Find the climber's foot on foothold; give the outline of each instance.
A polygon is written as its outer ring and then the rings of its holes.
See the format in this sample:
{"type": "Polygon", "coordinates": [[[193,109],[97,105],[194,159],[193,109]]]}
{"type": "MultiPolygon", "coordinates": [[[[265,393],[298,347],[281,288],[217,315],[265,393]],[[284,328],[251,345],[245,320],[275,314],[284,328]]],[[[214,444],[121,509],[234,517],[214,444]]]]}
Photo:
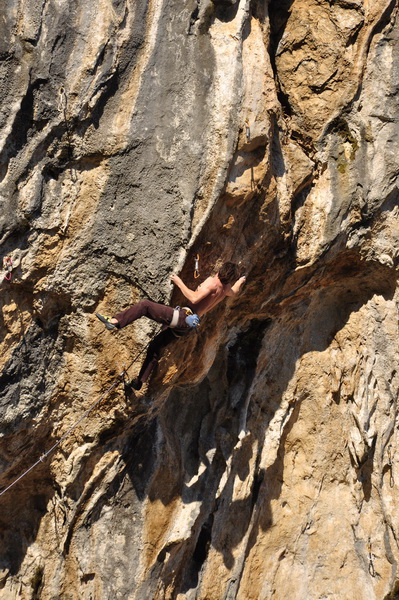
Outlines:
{"type": "Polygon", "coordinates": [[[135,378],[129,384],[131,388],[137,391],[140,390],[143,384],[143,383],[139,378],[135,378]]]}
{"type": "Polygon", "coordinates": [[[132,388],[136,390],[137,391],[141,389],[143,384],[143,383],[139,378],[135,378],[131,383],[132,388]]]}
{"type": "Polygon", "coordinates": [[[125,389],[125,392],[128,393],[134,390],[137,392],[142,389],[143,384],[142,380],[141,382],[137,377],[131,381],[125,381],[124,385],[125,389]]]}
{"type": "Polygon", "coordinates": [[[133,380],[124,382],[124,386],[125,392],[129,392],[133,390],[137,391],[140,390],[143,384],[142,381],[137,378],[133,379],[133,380]]]}
{"type": "Polygon", "coordinates": [[[95,315],[105,326],[108,330],[112,330],[117,329],[117,325],[113,323],[110,322],[111,318],[112,317],[105,316],[99,313],[95,313],[95,315]]]}

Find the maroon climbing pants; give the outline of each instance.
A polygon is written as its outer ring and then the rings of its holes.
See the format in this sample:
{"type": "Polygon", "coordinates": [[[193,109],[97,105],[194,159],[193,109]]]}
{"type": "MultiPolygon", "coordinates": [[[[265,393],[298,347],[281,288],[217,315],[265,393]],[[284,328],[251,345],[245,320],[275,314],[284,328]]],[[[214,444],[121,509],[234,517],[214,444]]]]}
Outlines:
{"type": "Polygon", "coordinates": [[[171,329],[167,326],[171,323],[174,311],[172,307],[167,306],[147,300],[142,300],[137,304],[115,315],[120,328],[124,327],[144,316],[153,320],[166,326],[149,344],[146,356],[140,371],[138,377],[142,382],[146,382],[159,361],[161,351],[170,343],[177,338],[188,335],[194,330],[186,325],[185,319],[187,315],[184,309],[180,309],[179,318],[176,328],[171,329]]]}
{"type": "MultiPolygon", "coordinates": [[[[118,321],[120,329],[128,325],[138,319],[145,316],[157,322],[165,325],[169,325],[172,319],[174,310],[172,307],[150,301],[151,300],[143,300],[127,309],[115,315],[115,319],[118,321]]],[[[182,322],[180,325],[180,317],[178,325],[182,326],[186,315],[183,313],[182,318],[182,322]]]]}

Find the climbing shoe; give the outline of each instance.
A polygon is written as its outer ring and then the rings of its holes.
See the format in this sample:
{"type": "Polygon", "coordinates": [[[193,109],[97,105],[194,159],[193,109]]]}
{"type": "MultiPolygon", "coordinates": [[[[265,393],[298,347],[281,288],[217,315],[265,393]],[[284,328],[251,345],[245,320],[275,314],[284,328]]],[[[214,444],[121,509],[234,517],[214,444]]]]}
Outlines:
{"type": "Polygon", "coordinates": [[[126,381],[124,384],[125,391],[128,392],[132,389],[136,390],[136,391],[140,390],[142,386],[142,381],[137,378],[134,379],[130,381],[126,381]]]}
{"type": "Polygon", "coordinates": [[[140,390],[143,384],[141,380],[137,378],[136,378],[131,381],[131,387],[136,390],[140,390]]]}
{"type": "Polygon", "coordinates": [[[110,322],[111,317],[105,316],[99,313],[95,313],[96,317],[103,323],[108,330],[112,330],[117,329],[117,325],[114,324],[110,322]]]}

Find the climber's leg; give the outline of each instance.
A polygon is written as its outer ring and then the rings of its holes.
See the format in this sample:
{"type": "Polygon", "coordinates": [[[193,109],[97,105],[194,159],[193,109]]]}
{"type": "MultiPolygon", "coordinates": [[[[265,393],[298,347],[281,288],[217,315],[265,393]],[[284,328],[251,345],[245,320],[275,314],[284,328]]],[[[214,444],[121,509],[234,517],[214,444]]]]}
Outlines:
{"type": "Polygon", "coordinates": [[[147,382],[150,376],[158,363],[162,350],[176,338],[171,329],[168,328],[163,330],[153,338],[148,347],[147,353],[137,378],[133,380],[129,385],[138,391],[141,388],[143,383],[147,382]]]}
{"type": "Polygon", "coordinates": [[[145,316],[157,322],[168,326],[171,323],[174,311],[173,307],[166,306],[162,304],[156,303],[146,299],[117,314],[112,318],[106,317],[98,313],[96,315],[105,325],[108,329],[123,328],[141,317],[145,316]]]}

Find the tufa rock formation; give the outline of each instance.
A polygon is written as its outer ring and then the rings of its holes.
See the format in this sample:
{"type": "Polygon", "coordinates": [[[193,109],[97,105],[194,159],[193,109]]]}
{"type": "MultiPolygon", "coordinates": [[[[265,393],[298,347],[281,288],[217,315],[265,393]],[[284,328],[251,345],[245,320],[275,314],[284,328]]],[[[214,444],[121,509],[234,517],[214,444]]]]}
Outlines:
{"type": "MultiPolygon", "coordinates": [[[[392,600],[399,597],[398,328],[399,21],[397,0],[168,0],[90,0],[5,0],[0,9],[0,234],[2,258],[11,257],[13,272],[1,272],[0,480],[0,599],[7,600],[392,600]],[[242,293],[204,317],[199,333],[170,346],[148,388],[125,396],[118,374],[142,352],[158,327],[144,319],[114,335],[95,320],[96,309],[111,315],[141,298],[176,304],[183,301],[168,279],[174,270],[193,288],[194,257],[199,253],[202,278],[222,259],[239,262],[248,279],[242,293]]],[[[128,371],[134,377],[142,359],[140,355],[128,371]]]]}

